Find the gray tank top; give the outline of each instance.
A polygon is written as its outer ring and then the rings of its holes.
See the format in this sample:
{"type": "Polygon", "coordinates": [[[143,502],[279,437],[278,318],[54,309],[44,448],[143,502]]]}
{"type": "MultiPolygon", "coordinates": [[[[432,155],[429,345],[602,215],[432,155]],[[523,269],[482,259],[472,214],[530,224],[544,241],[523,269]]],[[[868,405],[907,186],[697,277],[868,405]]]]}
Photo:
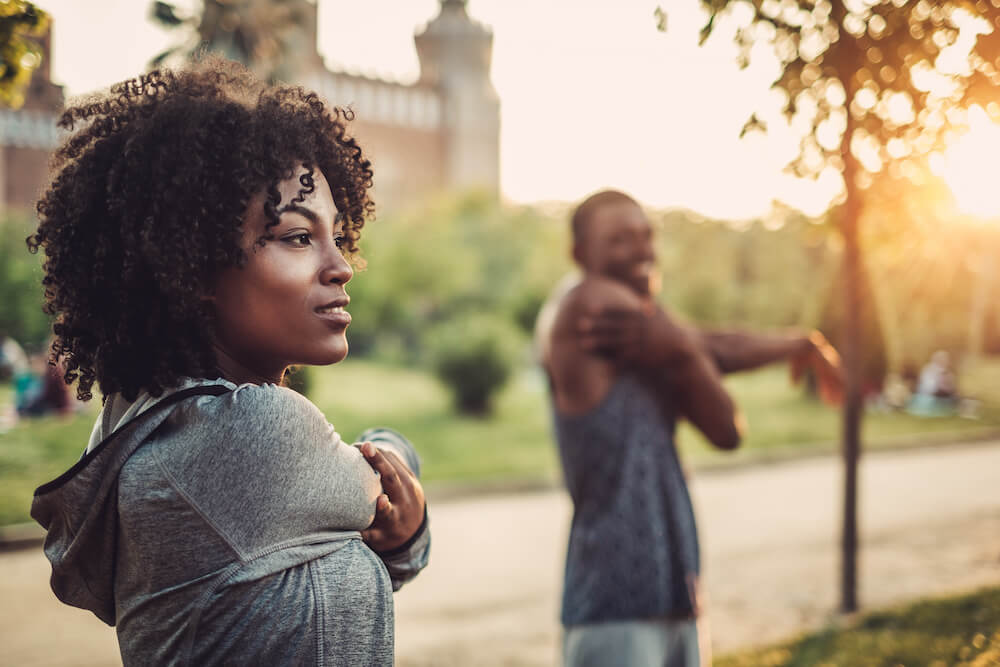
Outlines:
{"type": "Polygon", "coordinates": [[[699,573],[699,548],[692,505],[674,444],[675,417],[659,406],[647,388],[635,377],[628,375],[619,378],[603,401],[587,415],[562,416],[553,409],[553,419],[566,485],[575,506],[567,555],[561,618],[565,626],[605,621],[689,615],[694,612],[687,581],[699,573]]]}

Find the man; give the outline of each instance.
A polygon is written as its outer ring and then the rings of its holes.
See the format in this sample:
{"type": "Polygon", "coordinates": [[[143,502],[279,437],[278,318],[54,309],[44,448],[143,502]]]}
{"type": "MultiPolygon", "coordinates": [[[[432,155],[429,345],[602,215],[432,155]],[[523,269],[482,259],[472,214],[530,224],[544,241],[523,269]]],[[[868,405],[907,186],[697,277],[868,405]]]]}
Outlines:
{"type": "Polygon", "coordinates": [[[741,440],[740,416],[721,382],[721,373],[750,369],[780,360],[791,360],[794,378],[809,366],[815,374],[823,397],[838,402],[841,389],[838,356],[821,336],[760,336],[748,334],[702,332],[681,324],[653,300],[657,282],[652,228],[638,203],[619,191],[602,191],[581,202],[572,217],[573,256],[583,273],[581,281],[552,298],[541,313],[537,331],[540,357],[550,379],[555,428],[566,484],[575,508],[567,555],[561,617],[565,627],[564,658],[566,665],[661,665],[693,667],[710,662],[704,635],[699,649],[698,606],[699,550],[693,510],[673,441],[677,419],[686,417],[716,448],[735,449],[741,440]]]}

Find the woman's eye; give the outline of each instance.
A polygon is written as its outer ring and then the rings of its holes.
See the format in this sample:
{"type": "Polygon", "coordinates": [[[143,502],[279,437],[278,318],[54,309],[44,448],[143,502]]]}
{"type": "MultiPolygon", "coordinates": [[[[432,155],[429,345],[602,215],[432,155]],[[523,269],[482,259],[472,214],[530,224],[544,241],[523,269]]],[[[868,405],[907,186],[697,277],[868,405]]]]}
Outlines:
{"type": "Polygon", "coordinates": [[[341,235],[334,238],[335,243],[338,248],[343,248],[347,240],[345,236],[341,235]]]}
{"type": "Polygon", "coordinates": [[[310,234],[306,233],[302,233],[287,237],[284,240],[294,245],[302,246],[306,246],[311,245],[311,238],[310,234]]]}

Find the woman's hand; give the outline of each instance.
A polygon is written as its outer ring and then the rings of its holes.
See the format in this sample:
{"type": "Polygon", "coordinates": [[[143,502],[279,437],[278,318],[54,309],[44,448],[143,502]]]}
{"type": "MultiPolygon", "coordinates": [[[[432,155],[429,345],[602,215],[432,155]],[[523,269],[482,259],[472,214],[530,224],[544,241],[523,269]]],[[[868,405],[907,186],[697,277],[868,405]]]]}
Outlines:
{"type": "Polygon", "coordinates": [[[368,529],[361,532],[364,540],[375,552],[386,552],[401,546],[414,536],[423,523],[425,512],[425,498],[421,484],[406,464],[393,452],[380,450],[370,442],[366,442],[359,448],[369,463],[380,475],[383,492],[377,499],[375,517],[368,529]]]}

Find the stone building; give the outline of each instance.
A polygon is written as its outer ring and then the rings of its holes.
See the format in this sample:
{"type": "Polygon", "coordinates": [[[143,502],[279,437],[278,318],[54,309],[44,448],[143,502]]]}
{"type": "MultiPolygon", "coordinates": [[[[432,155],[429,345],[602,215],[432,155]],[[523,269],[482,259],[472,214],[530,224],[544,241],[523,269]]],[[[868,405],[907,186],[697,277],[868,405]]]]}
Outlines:
{"type": "Polygon", "coordinates": [[[50,35],[46,34],[40,39],[46,56],[35,72],[26,92],[24,105],[18,110],[0,109],[0,217],[10,214],[31,214],[40,191],[47,177],[48,157],[57,144],[60,136],[56,123],[64,102],[63,88],[51,82],[50,60],[47,56],[50,51],[50,35]]]}
{"type": "MultiPolygon", "coordinates": [[[[332,104],[350,107],[356,114],[351,129],[374,164],[375,176],[374,195],[379,212],[406,206],[438,191],[474,188],[495,194],[499,193],[499,100],[491,81],[492,32],[468,16],[465,0],[440,0],[439,13],[414,36],[421,72],[415,84],[403,84],[326,68],[317,50],[317,0],[299,0],[305,17],[288,43],[297,47],[282,68],[282,76],[316,90],[332,104]]],[[[51,83],[48,57],[35,73],[22,110],[0,110],[0,215],[16,210],[31,210],[45,179],[47,158],[60,136],[55,124],[64,101],[61,87],[51,83]]]]}
{"type": "MultiPolygon", "coordinates": [[[[412,202],[427,194],[443,190],[477,189],[499,194],[499,99],[491,82],[492,32],[468,16],[465,0],[441,0],[439,13],[414,37],[421,73],[415,84],[402,84],[330,70],[321,66],[309,68],[298,79],[336,105],[349,105],[356,114],[352,130],[374,163],[376,204],[382,209],[412,202]]],[[[305,62],[320,62],[318,58],[306,57],[305,62]]]]}

